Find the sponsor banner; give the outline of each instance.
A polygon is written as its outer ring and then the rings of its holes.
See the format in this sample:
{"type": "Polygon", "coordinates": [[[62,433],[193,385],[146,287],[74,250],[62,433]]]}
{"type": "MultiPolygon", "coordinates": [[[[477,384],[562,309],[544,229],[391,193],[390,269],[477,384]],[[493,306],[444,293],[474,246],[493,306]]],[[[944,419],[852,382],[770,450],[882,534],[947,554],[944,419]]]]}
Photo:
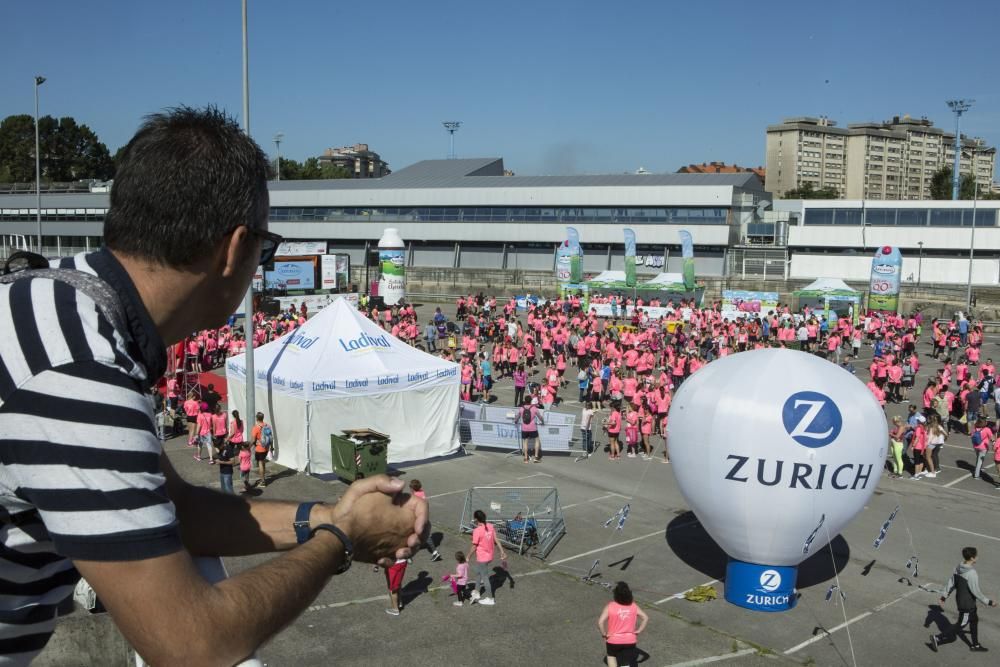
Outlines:
{"type": "Polygon", "coordinates": [[[679,230],[679,235],[681,244],[683,261],[682,270],[686,290],[693,290],[695,287],[695,271],[694,262],[693,239],[691,233],[686,230],[679,230]]]}
{"type": "Polygon", "coordinates": [[[304,290],[315,289],[315,267],[313,261],[275,261],[274,270],[265,272],[265,288],[270,289],[304,290]]]}
{"type": "Polygon", "coordinates": [[[797,601],[795,589],[797,568],[788,566],[766,566],[730,559],[727,565],[725,584],[725,597],[728,602],[741,607],[757,611],[785,611],[794,607],[797,601]]]}
{"type": "Polygon", "coordinates": [[[734,290],[723,290],[722,295],[722,303],[721,308],[722,314],[730,319],[765,315],[770,311],[776,311],[779,300],[779,294],[774,292],[765,292],[734,290]]]}
{"type": "Polygon", "coordinates": [[[664,265],[664,260],[663,255],[649,255],[637,255],[635,259],[635,265],[641,265],[653,268],[662,268],[664,265]]]}
{"type": "MultiPolygon", "coordinates": [[[[520,426],[516,420],[493,421],[471,420],[464,420],[471,438],[471,443],[477,446],[490,447],[502,449],[515,450],[519,449],[521,445],[521,437],[520,426]]],[[[573,436],[573,425],[549,425],[538,425],[538,433],[541,446],[544,451],[566,451],[571,449],[573,436]]]]}
{"type": "Polygon", "coordinates": [[[321,268],[320,266],[321,280],[320,285],[321,289],[329,289],[334,290],[338,288],[336,265],[337,256],[333,255],[323,255],[321,258],[321,268]]]}
{"type": "Polygon", "coordinates": [[[298,309],[302,303],[306,304],[309,313],[314,314],[331,303],[340,298],[346,299],[353,307],[357,308],[359,301],[359,297],[358,293],[342,293],[340,294],[319,294],[288,297],[276,297],[282,311],[287,312],[288,308],[293,305],[298,309]]]}
{"type": "MultiPolygon", "coordinates": [[[[288,378],[276,373],[272,375],[270,385],[274,392],[318,400],[318,399],[369,395],[424,388],[449,384],[457,385],[459,380],[457,368],[424,371],[398,372],[389,372],[373,375],[360,375],[353,377],[298,379],[288,378]]],[[[267,369],[256,370],[257,386],[267,386],[267,369]]],[[[245,369],[241,370],[233,363],[231,372],[241,378],[245,377],[245,369]]],[[[304,344],[310,344],[308,338],[304,344]]]]}
{"type": "MultiPolygon", "coordinates": [[[[647,314],[650,319],[657,320],[667,317],[670,313],[674,312],[674,308],[660,307],[642,306],[641,310],[647,314]]],[[[589,311],[593,311],[598,317],[610,318],[614,317],[611,304],[607,303],[603,303],[597,304],[591,303],[589,307],[589,311]]],[[[634,306],[623,307],[619,306],[617,310],[618,314],[616,318],[621,319],[631,318],[634,310],[634,306]]],[[[686,308],[681,310],[685,320],[689,319],[691,310],[686,308]]]]}
{"type": "Polygon", "coordinates": [[[633,287],[636,285],[636,236],[634,230],[625,227],[624,231],[625,258],[624,256],[626,282],[626,286],[633,287]]]}
{"type": "Polygon", "coordinates": [[[516,296],[515,299],[516,308],[519,310],[527,310],[528,305],[528,301],[536,305],[543,305],[547,303],[547,299],[533,295],[529,297],[523,296],[516,296]]]}
{"type": "Polygon", "coordinates": [[[287,256],[301,256],[324,255],[327,253],[327,241],[285,241],[279,244],[276,255],[280,257],[287,256]]]}
{"type": "Polygon", "coordinates": [[[573,227],[567,227],[567,238],[571,252],[570,259],[570,271],[569,282],[574,283],[578,283],[582,282],[582,268],[583,254],[582,247],[579,240],[579,233],[577,229],[573,227]]]}
{"type": "Polygon", "coordinates": [[[571,274],[571,268],[570,264],[572,251],[568,240],[562,242],[559,246],[556,253],[556,278],[558,282],[563,283],[570,282],[571,274]]]}
{"type": "Polygon", "coordinates": [[[898,312],[902,262],[900,250],[887,245],[878,249],[873,259],[870,283],[869,310],[893,312],[898,312]]]}
{"type": "Polygon", "coordinates": [[[381,275],[378,287],[378,293],[387,305],[396,305],[405,298],[405,249],[379,249],[379,255],[381,270],[381,275]]]}

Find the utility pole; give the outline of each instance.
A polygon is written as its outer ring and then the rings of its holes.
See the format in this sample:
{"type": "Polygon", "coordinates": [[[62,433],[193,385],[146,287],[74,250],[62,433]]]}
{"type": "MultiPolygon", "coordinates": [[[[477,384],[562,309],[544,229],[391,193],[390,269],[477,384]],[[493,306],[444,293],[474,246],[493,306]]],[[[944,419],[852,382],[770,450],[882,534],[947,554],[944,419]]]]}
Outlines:
{"type": "Polygon", "coordinates": [[[42,76],[34,76],[35,126],[35,156],[36,178],[36,209],[37,239],[38,253],[43,255],[42,246],[41,198],[40,191],[40,150],[39,127],[39,88],[47,79],[42,76]]]}
{"type": "MultiPolygon", "coordinates": [[[[243,420],[245,432],[245,440],[249,436],[251,425],[255,423],[255,380],[254,357],[253,278],[244,299],[244,331],[246,343],[245,360],[245,373],[246,413],[243,420]]],[[[248,55],[247,0],[242,0],[242,112],[243,128],[246,135],[250,138],[249,103],[249,72],[248,55]]]]}
{"type": "Polygon", "coordinates": [[[958,200],[960,197],[960,184],[961,180],[960,173],[961,141],[960,124],[962,115],[970,109],[975,100],[970,100],[958,99],[945,102],[956,116],[956,125],[954,147],[954,161],[952,179],[952,200],[958,200]]]}
{"type": "Polygon", "coordinates": [[[280,144],[283,139],[284,133],[279,132],[275,135],[273,140],[276,146],[276,180],[280,181],[281,177],[280,168],[280,144]]]}
{"type": "Polygon", "coordinates": [[[462,125],[461,121],[446,121],[442,124],[449,134],[450,140],[450,149],[448,159],[456,159],[454,140],[455,140],[455,134],[462,125]]]}

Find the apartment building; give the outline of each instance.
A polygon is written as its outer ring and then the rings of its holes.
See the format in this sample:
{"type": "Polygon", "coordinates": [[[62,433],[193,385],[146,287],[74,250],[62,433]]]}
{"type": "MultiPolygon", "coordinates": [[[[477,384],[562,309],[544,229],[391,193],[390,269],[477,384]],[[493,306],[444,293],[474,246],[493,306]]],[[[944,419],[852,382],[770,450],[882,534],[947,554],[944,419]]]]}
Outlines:
{"type": "MultiPolygon", "coordinates": [[[[931,198],[930,184],[933,174],[941,168],[952,164],[954,135],[934,126],[929,119],[903,116],[881,123],[857,123],[841,128],[830,118],[795,117],[767,128],[766,165],[766,189],[780,198],[788,191],[810,183],[814,189],[829,188],[845,199],[914,200],[931,198]]],[[[996,149],[963,136],[963,150],[960,168],[961,174],[974,174],[983,193],[992,187],[996,149]]]]}

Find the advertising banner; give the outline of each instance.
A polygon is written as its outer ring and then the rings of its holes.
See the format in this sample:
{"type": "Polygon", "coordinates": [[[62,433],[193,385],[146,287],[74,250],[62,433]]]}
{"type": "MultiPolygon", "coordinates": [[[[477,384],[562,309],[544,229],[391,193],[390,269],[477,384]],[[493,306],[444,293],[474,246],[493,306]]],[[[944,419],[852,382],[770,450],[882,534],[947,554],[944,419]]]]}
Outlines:
{"type": "Polygon", "coordinates": [[[900,249],[889,246],[883,246],[877,250],[873,260],[871,273],[869,306],[870,310],[898,313],[902,260],[900,249]]]}
{"type": "Polygon", "coordinates": [[[320,266],[321,279],[320,283],[321,289],[338,289],[336,268],[337,260],[337,256],[333,255],[321,255],[321,268],[320,266]]]}
{"type": "Polygon", "coordinates": [[[578,230],[573,227],[567,227],[567,238],[570,250],[570,273],[569,282],[576,283],[582,282],[583,275],[582,270],[583,254],[582,247],[580,243],[578,230]]]}
{"type": "Polygon", "coordinates": [[[695,287],[695,272],[694,261],[693,240],[689,231],[680,229],[679,234],[681,245],[683,262],[682,271],[686,290],[693,290],[695,287]]]}
{"type": "Polygon", "coordinates": [[[633,287],[636,285],[636,236],[634,230],[625,227],[624,232],[625,258],[625,266],[626,286],[633,287]]]}
{"type": "Polygon", "coordinates": [[[570,259],[571,255],[570,242],[567,240],[561,243],[557,249],[556,254],[556,270],[555,272],[557,281],[561,283],[566,283],[571,282],[571,274],[570,259]]]}
{"type": "Polygon", "coordinates": [[[723,290],[721,310],[724,316],[730,319],[765,315],[770,311],[776,311],[779,300],[779,294],[774,292],[764,292],[733,290],[723,290]]]}
{"type": "Polygon", "coordinates": [[[315,289],[315,267],[313,261],[275,261],[274,270],[265,272],[265,288],[270,289],[277,289],[298,290],[315,289]]]}
{"type": "Polygon", "coordinates": [[[278,245],[276,256],[301,256],[324,255],[327,253],[327,241],[284,241],[278,245]]]}
{"type": "Polygon", "coordinates": [[[379,249],[379,255],[381,274],[378,290],[379,295],[388,306],[398,304],[405,296],[405,249],[379,249]]]}

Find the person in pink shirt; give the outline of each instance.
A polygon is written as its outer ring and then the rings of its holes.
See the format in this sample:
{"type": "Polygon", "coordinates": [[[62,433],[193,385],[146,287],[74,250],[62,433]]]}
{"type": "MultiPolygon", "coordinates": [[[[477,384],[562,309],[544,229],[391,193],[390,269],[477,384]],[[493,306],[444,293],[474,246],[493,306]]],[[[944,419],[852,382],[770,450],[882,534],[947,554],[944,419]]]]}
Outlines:
{"type": "Polygon", "coordinates": [[[609,460],[618,460],[620,457],[620,451],[619,438],[622,427],[622,416],[617,403],[613,401],[611,412],[605,423],[605,427],[609,438],[609,445],[610,449],[609,460]]]}
{"type": "Polygon", "coordinates": [[[495,527],[487,522],[485,513],[481,510],[475,510],[473,516],[476,524],[472,533],[470,550],[466,557],[472,564],[472,578],[475,585],[470,600],[472,604],[478,603],[487,606],[491,606],[495,604],[489,576],[489,567],[494,558],[495,548],[499,548],[501,560],[505,561],[507,557],[506,553],[498,538],[495,527]],[[486,595],[481,598],[481,589],[486,595]]]}
{"type": "Polygon", "coordinates": [[[209,410],[207,403],[203,402],[200,405],[200,411],[196,418],[197,436],[197,450],[193,458],[198,461],[202,461],[202,448],[207,448],[209,456],[209,463],[215,464],[214,455],[215,450],[212,443],[212,416],[209,410]]]}
{"type": "Polygon", "coordinates": [[[192,391],[183,404],[182,408],[185,414],[188,431],[188,447],[192,447],[196,446],[196,442],[198,429],[197,421],[200,410],[200,402],[196,400],[195,395],[192,391]]]}
{"type": "Polygon", "coordinates": [[[228,434],[228,419],[226,414],[223,409],[221,402],[216,404],[215,412],[211,414],[211,431],[213,448],[217,451],[223,446],[228,434]]]}
{"type": "Polygon", "coordinates": [[[987,453],[989,449],[995,438],[993,431],[989,427],[984,419],[980,418],[975,422],[974,426],[970,425],[970,437],[976,459],[975,469],[972,475],[973,479],[979,479],[985,459],[987,453]]]}
{"type": "Polygon", "coordinates": [[[462,551],[455,552],[456,568],[454,573],[444,575],[441,580],[450,583],[453,593],[456,599],[452,604],[457,607],[462,607],[467,590],[469,571],[469,566],[465,555],[462,551]]]}
{"type": "Polygon", "coordinates": [[[648,615],[635,604],[633,595],[627,583],[622,581],[617,583],[613,592],[613,601],[606,605],[596,623],[606,643],[606,662],[609,667],[616,667],[620,664],[636,665],[638,658],[636,646],[637,636],[643,632],[648,622],[648,615]]]}
{"type": "Polygon", "coordinates": [[[884,390],[880,387],[878,385],[874,378],[866,385],[878,401],[880,405],[884,408],[886,401],[886,395],[884,390]]]}
{"type": "Polygon", "coordinates": [[[654,414],[648,409],[646,405],[642,405],[639,410],[639,423],[640,433],[643,450],[641,454],[643,459],[648,460],[652,455],[652,448],[650,440],[653,430],[655,418],[654,414]]]}
{"type": "Polygon", "coordinates": [[[530,461],[540,462],[540,442],[538,436],[538,423],[544,424],[537,407],[531,403],[530,396],[524,402],[517,415],[517,422],[521,432],[522,449],[525,464],[530,461]],[[534,453],[533,460],[529,455],[533,445],[534,453]]]}

